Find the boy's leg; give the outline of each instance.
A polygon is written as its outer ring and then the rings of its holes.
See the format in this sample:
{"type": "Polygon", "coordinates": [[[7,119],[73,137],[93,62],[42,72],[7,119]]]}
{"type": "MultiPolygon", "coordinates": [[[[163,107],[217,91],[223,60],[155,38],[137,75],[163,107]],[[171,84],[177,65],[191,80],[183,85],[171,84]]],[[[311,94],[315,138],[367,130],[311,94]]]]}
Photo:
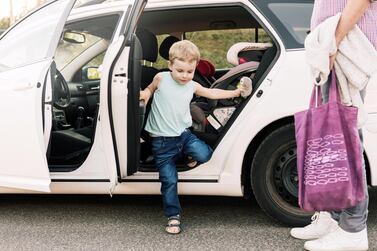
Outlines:
{"type": "Polygon", "coordinates": [[[210,160],[211,156],[212,156],[213,150],[206,143],[199,139],[193,134],[188,130],[186,130],[183,134],[183,151],[185,155],[188,155],[192,157],[192,158],[200,163],[204,163],[210,160]]]}
{"type": "Polygon", "coordinates": [[[158,168],[159,172],[159,177],[161,184],[161,192],[163,200],[163,205],[165,216],[168,217],[179,215],[181,212],[181,208],[180,203],[178,198],[177,185],[178,177],[175,162],[175,158],[179,151],[177,144],[177,139],[167,139],[163,137],[157,137],[152,139],[152,150],[154,155],[156,167],[158,168]]]}

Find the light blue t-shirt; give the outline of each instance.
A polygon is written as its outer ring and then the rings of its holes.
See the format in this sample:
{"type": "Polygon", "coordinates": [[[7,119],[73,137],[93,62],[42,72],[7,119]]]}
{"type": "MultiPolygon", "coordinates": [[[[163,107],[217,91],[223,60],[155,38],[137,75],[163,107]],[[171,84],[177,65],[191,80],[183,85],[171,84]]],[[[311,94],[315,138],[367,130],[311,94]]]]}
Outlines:
{"type": "Polygon", "coordinates": [[[190,103],[193,97],[194,91],[194,82],[192,81],[183,85],[175,81],[172,77],[170,72],[162,72],[162,78],[159,87],[155,90],[150,112],[146,123],[145,130],[152,134],[154,136],[162,136],[169,137],[180,136],[184,130],[192,125],[192,120],[190,112],[190,103]]]}

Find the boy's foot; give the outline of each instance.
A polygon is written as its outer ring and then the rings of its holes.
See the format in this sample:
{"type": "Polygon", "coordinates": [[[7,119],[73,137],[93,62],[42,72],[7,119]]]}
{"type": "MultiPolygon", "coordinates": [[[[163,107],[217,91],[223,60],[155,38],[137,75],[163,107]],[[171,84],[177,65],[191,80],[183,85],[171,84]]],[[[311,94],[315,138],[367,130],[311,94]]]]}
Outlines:
{"type": "Polygon", "coordinates": [[[345,231],[339,227],[337,230],[326,235],[319,239],[305,242],[304,246],[306,250],[313,251],[361,251],[368,250],[368,243],[367,230],[366,228],[359,232],[353,233],[345,231]]]}
{"type": "Polygon", "coordinates": [[[293,228],[290,233],[292,237],[299,239],[308,240],[316,239],[321,237],[337,229],[338,227],[338,223],[331,217],[330,213],[326,212],[316,212],[312,217],[312,223],[304,227],[299,228],[293,228]]]}
{"type": "Polygon", "coordinates": [[[172,216],[168,218],[168,222],[166,226],[165,231],[170,234],[179,234],[181,231],[180,216],[178,215],[176,216],[172,216]]]}
{"type": "Polygon", "coordinates": [[[195,167],[195,166],[199,163],[195,160],[191,158],[193,157],[189,156],[186,158],[188,159],[186,165],[191,168],[195,167]]]}

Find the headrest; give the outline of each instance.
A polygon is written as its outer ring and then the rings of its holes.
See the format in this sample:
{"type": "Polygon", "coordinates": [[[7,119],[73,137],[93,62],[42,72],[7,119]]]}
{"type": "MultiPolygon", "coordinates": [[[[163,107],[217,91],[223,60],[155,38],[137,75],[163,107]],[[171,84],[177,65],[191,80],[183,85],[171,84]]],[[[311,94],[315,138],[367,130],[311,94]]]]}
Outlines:
{"type": "Polygon", "coordinates": [[[143,58],[141,59],[151,62],[156,62],[158,55],[158,44],[156,36],[151,32],[143,28],[138,28],[136,32],[136,35],[140,41],[143,53],[143,58]]]}
{"type": "Polygon", "coordinates": [[[273,45],[270,43],[258,43],[244,42],[240,42],[235,44],[230,47],[227,53],[227,59],[229,63],[235,66],[250,61],[246,59],[248,58],[239,58],[241,52],[245,53],[248,52],[252,53],[253,52],[257,52],[264,51],[273,45]]]}
{"type": "Polygon", "coordinates": [[[208,78],[209,77],[214,76],[215,72],[215,68],[213,64],[209,61],[205,59],[200,59],[196,68],[197,71],[203,76],[208,78]]]}
{"type": "Polygon", "coordinates": [[[162,42],[160,46],[159,51],[160,56],[167,60],[169,60],[169,51],[172,45],[176,42],[180,41],[179,39],[173,36],[167,36],[162,42]]]}

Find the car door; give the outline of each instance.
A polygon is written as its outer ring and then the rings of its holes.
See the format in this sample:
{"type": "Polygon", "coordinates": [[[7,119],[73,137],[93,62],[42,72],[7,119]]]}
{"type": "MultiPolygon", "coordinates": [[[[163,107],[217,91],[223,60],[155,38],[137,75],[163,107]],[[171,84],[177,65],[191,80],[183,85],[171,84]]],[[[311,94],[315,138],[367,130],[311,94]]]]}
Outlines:
{"type": "Polygon", "coordinates": [[[49,192],[50,178],[46,154],[48,148],[49,134],[51,128],[52,92],[51,86],[54,80],[55,65],[53,58],[58,43],[66,20],[76,0],[54,0],[41,7],[17,23],[2,36],[0,42],[0,114],[2,121],[0,128],[0,149],[1,153],[0,164],[0,186],[21,189],[49,192]]]}
{"type": "MultiPolygon", "coordinates": [[[[137,96],[140,89],[140,85],[134,78],[130,70],[130,64],[140,64],[140,59],[138,62],[132,61],[134,49],[141,54],[140,45],[136,42],[134,33],[137,21],[147,2],[146,0],[136,0],[133,4],[131,9],[124,14],[121,21],[122,28],[117,31],[105,55],[100,86],[100,111],[101,125],[104,145],[109,146],[105,148],[110,174],[111,190],[114,189],[118,181],[121,181],[121,176],[127,168],[128,158],[131,156],[128,154],[128,148],[135,148],[139,147],[138,140],[135,144],[135,138],[139,139],[139,134],[130,133],[130,126],[134,130],[141,130],[137,126],[141,127],[138,122],[134,127],[133,117],[140,119],[137,112],[129,114],[128,107],[130,103],[139,105],[138,97],[133,97],[137,89],[137,96]],[[131,82],[136,84],[130,89],[129,87],[131,82]],[[129,101],[130,95],[134,98],[129,101]],[[137,47],[140,49],[135,49],[135,42],[137,47]],[[110,121],[106,124],[102,121],[110,121]],[[130,146],[127,142],[132,142],[130,146]]],[[[131,157],[136,163],[138,157],[131,157]]]]}

